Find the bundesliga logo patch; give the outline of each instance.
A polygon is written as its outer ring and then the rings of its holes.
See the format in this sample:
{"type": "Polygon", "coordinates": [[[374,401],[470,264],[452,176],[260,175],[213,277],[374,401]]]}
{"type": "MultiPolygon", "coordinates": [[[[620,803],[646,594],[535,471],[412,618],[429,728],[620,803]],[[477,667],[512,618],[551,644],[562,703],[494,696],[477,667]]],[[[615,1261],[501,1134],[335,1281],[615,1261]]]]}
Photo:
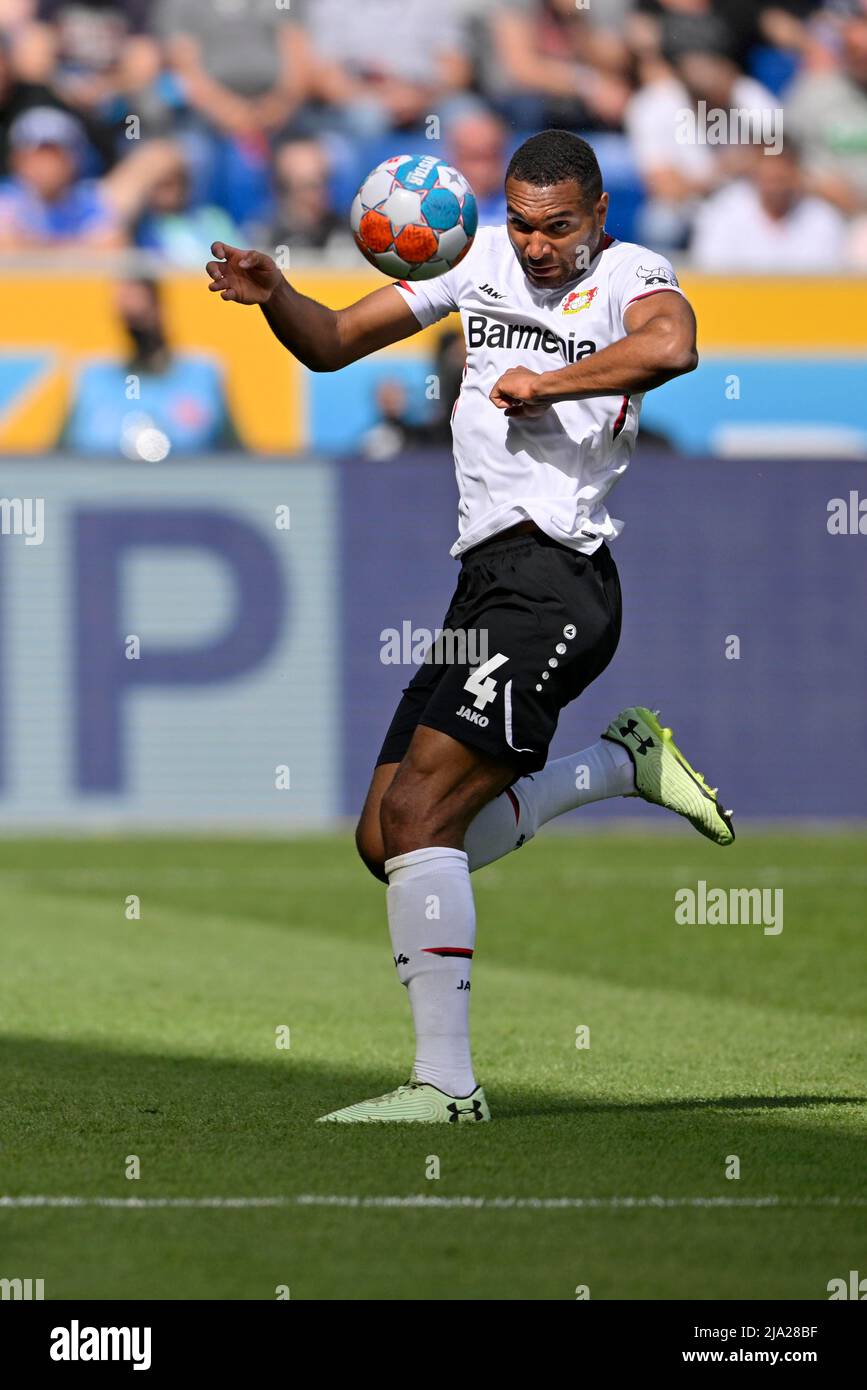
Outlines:
{"type": "Polygon", "coordinates": [[[561,312],[565,314],[570,313],[577,313],[586,308],[592,303],[598,292],[598,287],[593,287],[588,289],[570,292],[564,300],[561,306],[561,312]]]}
{"type": "Polygon", "coordinates": [[[646,286],[661,285],[668,285],[679,287],[676,275],[670,270],[663,266],[659,266],[649,269],[641,265],[636,271],[636,275],[643,280],[646,286]]]}

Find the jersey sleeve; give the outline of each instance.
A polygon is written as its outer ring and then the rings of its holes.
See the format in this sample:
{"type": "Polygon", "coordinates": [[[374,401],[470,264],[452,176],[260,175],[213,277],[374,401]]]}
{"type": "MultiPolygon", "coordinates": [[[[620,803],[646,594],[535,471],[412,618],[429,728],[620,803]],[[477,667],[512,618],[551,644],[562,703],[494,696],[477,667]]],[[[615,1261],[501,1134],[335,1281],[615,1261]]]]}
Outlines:
{"type": "Polygon", "coordinates": [[[654,294],[665,292],[674,292],[685,298],[673,267],[669,261],[658,253],[636,246],[634,254],[625,258],[614,277],[614,291],[618,303],[621,320],[630,304],[654,294]]]}
{"type": "Polygon", "coordinates": [[[432,279],[420,281],[394,281],[395,286],[424,329],[459,309],[465,288],[471,284],[474,268],[478,266],[479,258],[485,256],[485,248],[490,246],[490,227],[479,228],[470,249],[455,267],[441,275],[432,279]]]}
{"type": "Polygon", "coordinates": [[[412,310],[422,327],[427,327],[459,309],[457,292],[458,288],[456,283],[457,267],[433,279],[425,281],[395,281],[395,287],[412,310]]]}

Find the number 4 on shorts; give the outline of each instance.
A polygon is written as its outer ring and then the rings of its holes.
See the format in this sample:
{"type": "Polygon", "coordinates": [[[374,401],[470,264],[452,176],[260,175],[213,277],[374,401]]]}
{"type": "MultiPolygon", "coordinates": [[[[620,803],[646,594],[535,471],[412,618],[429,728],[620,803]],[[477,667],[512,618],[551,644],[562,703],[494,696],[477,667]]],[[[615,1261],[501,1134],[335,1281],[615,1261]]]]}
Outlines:
{"type": "Polygon", "coordinates": [[[508,657],[498,653],[491,658],[478,668],[473,670],[466,681],[464,688],[474,695],[474,706],[481,711],[489,703],[495,699],[497,694],[497,683],[490,674],[508,661],[508,657]]]}

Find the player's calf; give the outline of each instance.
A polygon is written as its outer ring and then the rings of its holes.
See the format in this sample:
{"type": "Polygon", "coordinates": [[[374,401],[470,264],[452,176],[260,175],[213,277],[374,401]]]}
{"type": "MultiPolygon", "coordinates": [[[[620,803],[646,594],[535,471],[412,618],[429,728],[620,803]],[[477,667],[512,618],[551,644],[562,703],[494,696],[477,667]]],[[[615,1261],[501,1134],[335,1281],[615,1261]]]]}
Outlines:
{"type": "Polygon", "coordinates": [[[359,820],[355,834],[355,843],[358,854],[367,869],[380,882],[387,884],[388,880],[384,868],[384,861],[385,857],[382,845],[381,833],[377,831],[375,837],[371,835],[363,820],[359,820]]]}
{"type": "Polygon", "coordinates": [[[399,766],[398,762],[379,764],[374,771],[363,809],[356,828],[355,841],[359,857],[374,877],[384,883],[388,883],[384,868],[385,855],[381,825],[381,807],[382,799],[392,782],[399,766]]]}

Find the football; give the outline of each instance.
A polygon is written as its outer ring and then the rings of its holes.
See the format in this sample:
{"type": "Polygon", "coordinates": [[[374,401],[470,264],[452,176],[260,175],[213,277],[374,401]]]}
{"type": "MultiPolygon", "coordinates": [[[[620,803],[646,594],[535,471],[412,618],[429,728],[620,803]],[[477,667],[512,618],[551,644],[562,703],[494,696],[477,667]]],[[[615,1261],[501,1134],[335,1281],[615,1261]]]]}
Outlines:
{"type": "Polygon", "coordinates": [[[390,278],[413,280],[431,279],[456,266],[471,247],[479,223],[475,197],[467,181],[459,171],[431,153],[421,156],[406,154],[392,157],[375,167],[363,181],[353,201],[350,217],[354,239],[367,260],[390,278]]]}

